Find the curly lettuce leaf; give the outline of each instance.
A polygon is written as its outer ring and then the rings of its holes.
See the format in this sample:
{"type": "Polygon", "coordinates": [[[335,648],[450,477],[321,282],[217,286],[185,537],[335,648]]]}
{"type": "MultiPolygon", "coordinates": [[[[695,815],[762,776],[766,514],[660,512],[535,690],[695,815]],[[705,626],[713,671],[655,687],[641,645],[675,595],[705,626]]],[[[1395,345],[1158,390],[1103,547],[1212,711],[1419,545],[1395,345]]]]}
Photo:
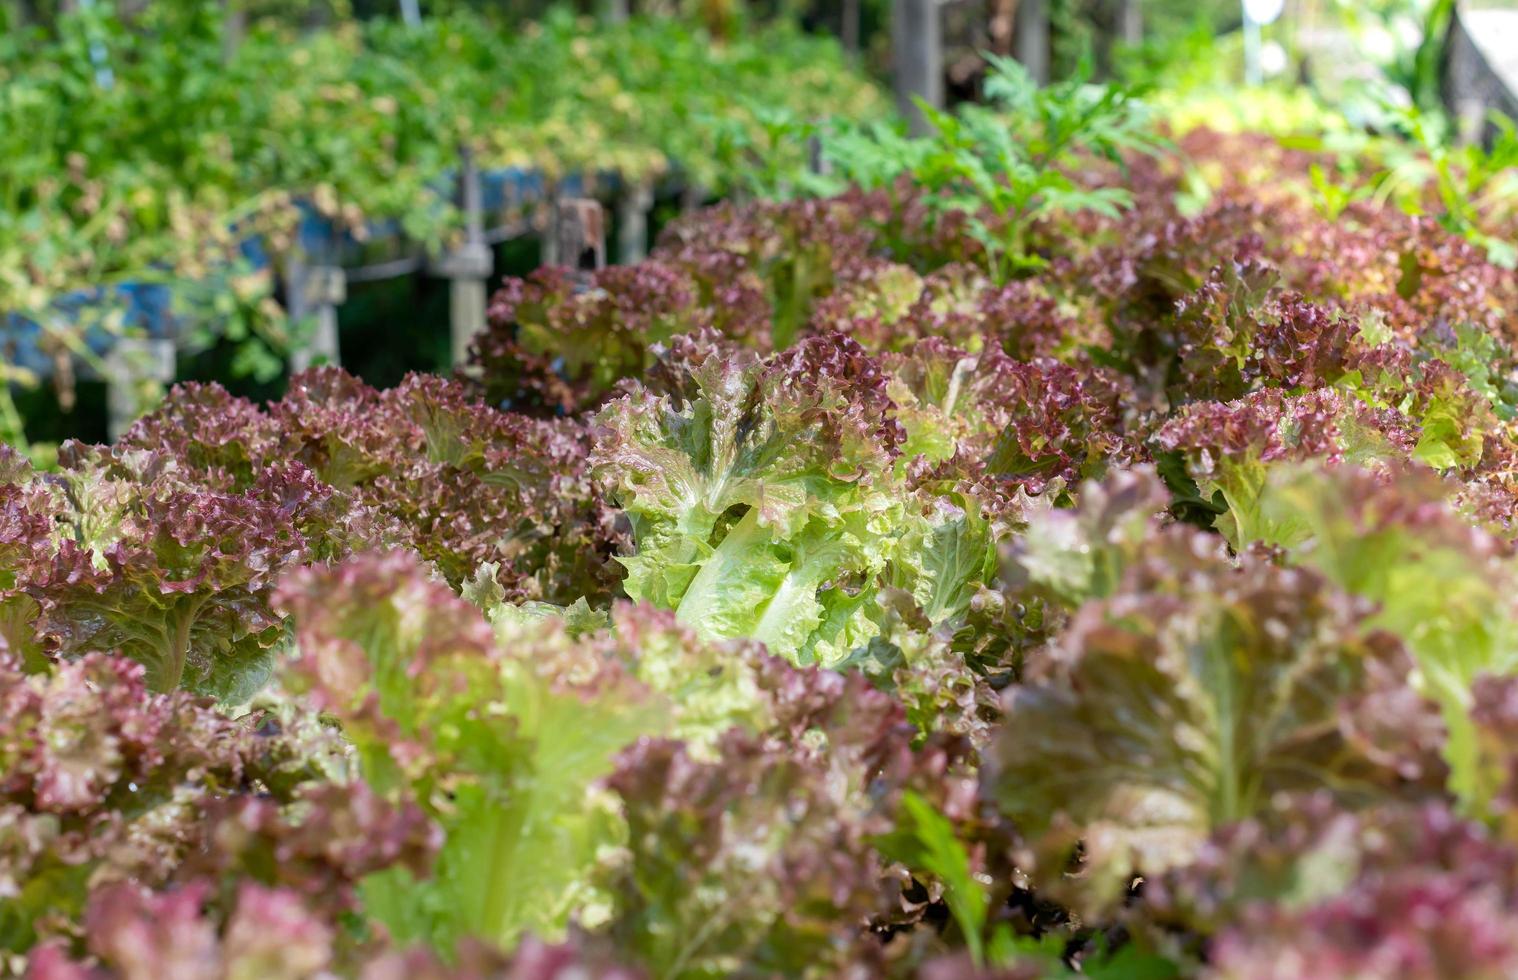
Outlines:
{"type": "Polygon", "coordinates": [[[1394,640],[1367,630],[1363,608],[1313,573],[1249,559],[1235,569],[1207,538],[1178,528],[1155,536],[1110,597],[1086,603],[1044,657],[1030,664],[1029,678],[1007,692],[1005,725],[986,758],[986,789],[1043,856],[1037,863],[1041,880],[1058,889],[1077,840],[1082,841],[1084,872],[1078,881],[1081,901],[1108,908],[1138,875],[1150,875],[1191,862],[1213,829],[1260,813],[1278,791],[1322,789],[1345,808],[1440,791],[1445,775],[1438,753],[1443,733],[1436,710],[1407,689],[1408,657],[1394,640]],[[1392,706],[1402,713],[1394,728],[1381,715],[1392,706]]]}

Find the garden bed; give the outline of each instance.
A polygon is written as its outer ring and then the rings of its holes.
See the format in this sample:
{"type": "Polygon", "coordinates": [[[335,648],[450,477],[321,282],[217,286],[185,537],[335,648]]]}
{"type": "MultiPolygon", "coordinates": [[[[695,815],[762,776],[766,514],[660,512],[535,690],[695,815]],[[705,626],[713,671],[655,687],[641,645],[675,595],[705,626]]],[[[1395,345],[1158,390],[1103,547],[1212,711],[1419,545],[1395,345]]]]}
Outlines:
{"type": "Polygon", "coordinates": [[[330,367],[297,376],[284,399],[260,408],[211,385],[183,385],[113,447],[64,446],[56,474],[0,458],[0,760],[0,942],[40,977],[209,975],[528,976],[1506,976],[1518,970],[1518,665],[1514,277],[1464,236],[1364,195],[1327,214],[1310,154],[1263,138],[1195,132],[1172,154],[1082,169],[1061,192],[1088,206],[989,212],[944,207],[908,180],[811,200],[722,206],[678,221],[647,261],[578,280],[555,270],[507,284],[461,377],[414,376],[384,392],[330,367]],[[1205,199],[1193,194],[1195,168],[1215,177],[1205,199]]]}

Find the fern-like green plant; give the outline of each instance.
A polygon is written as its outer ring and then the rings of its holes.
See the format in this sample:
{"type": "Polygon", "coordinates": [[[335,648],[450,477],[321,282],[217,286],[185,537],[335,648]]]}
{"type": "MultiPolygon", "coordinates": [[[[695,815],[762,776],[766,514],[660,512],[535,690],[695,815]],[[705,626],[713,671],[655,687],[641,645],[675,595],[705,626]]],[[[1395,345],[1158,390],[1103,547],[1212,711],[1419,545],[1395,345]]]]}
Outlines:
{"type": "Polygon", "coordinates": [[[904,178],[926,192],[936,214],[963,214],[973,237],[984,248],[991,273],[1002,281],[1041,267],[1043,262],[1030,245],[1029,231],[1036,220],[1051,213],[1093,211],[1115,217],[1130,204],[1130,194],[1120,186],[1087,187],[1074,178],[1080,166],[1096,159],[1122,165],[1125,153],[1158,153],[1167,145],[1150,124],[1141,103],[1125,88],[1092,84],[1087,64],[1071,79],[1041,88],[1017,61],[987,54],[990,71],[984,83],[985,103],[945,111],[923,104],[919,106],[935,132],[923,137],[907,137],[898,125],[836,126],[826,140],[826,154],[837,180],[870,188],[892,188],[904,178]]]}

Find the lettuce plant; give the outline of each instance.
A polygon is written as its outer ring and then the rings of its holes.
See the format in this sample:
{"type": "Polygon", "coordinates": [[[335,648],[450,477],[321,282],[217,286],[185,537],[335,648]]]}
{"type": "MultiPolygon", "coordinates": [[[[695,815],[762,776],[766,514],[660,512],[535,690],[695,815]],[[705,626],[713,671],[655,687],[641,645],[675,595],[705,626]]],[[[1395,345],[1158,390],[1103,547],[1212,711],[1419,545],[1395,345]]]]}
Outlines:
{"type": "MultiPolygon", "coordinates": [[[[0,945],[33,976],[808,977],[1509,976],[1518,926],[1518,669],[1512,570],[1518,547],[1518,385],[1506,332],[1518,284],[1449,231],[1358,198],[1328,223],[1297,193],[1321,155],[1251,137],[1183,136],[1216,183],[1212,202],[1176,202],[1194,176],[1169,158],[1129,157],[1126,212],[1050,211],[1025,225],[1039,262],[1008,283],[962,213],[904,186],[814,200],[728,206],[678,221],[647,265],[600,274],[580,292],[552,272],[508,285],[464,379],[412,376],[386,391],[332,368],[299,375],[281,400],[258,407],[213,385],[181,387],[113,447],[67,446],[51,471],[0,454],[0,945]]],[[[1112,176],[1088,169],[1068,179],[1113,191],[1112,176]]]]}
{"type": "Polygon", "coordinates": [[[1417,661],[1416,683],[1442,706],[1450,740],[1445,750],[1451,770],[1451,788],[1478,811],[1495,790],[1482,782],[1471,715],[1472,686],[1482,673],[1510,674],[1518,667],[1518,620],[1512,605],[1511,560],[1501,543],[1455,516],[1442,501],[1443,489],[1426,475],[1413,472],[1386,484],[1352,470],[1330,480],[1308,471],[1286,469],[1272,475],[1262,504],[1268,514],[1291,510],[1296,533],[1272,541],[1293,544],[1302,564],[1315,568],[1340,587],[1377,605],[1371,624],[1398,635],[1417,661]]]}
{"type": "Polygon", "coordinates": [[[184,687],[235,701],[245,700],[269,675],[270,651],[283,633],[278,619],[269,608],[269,596],[279,572],[307,558],[307,534],[331,519],[330,490],[298,464],[263,471],[254,486],[240,493],[216,492],[181,479],[174,462],[162,456],[81,453],[74,457],[57,493],[62,502],[55,514],[57,546],[48,563],[29,578],[27,590],[40,607],[37,629],[49,647],[64,657],[96,650],[118,650],[145,664],[151,686],[160,692],[184,687]]]}
{"type": "Polygon", "coordinates": [[[1412,661],[1400,643],[1372,630],[1367,607],[1311,572],[1249,558],[1236,568],[1197,532],[1176,528],[1154,534],[1103,597],[1085,602],[1006,702],[1007,726],[985,761],[988,791],[1043,852],[1038,865],[1054,887],[1078,840],[1085,872],[1076,881],[1097,905],[1117,900],[1135,876],[1154,874],[1192,861],[1213,829],[1263,813],[1276,793],[1323,790],[1346,808],[1439,793],[1446,775],[1439,753],[1444,734],[1437,709],[1407,686],[1412,661]]]}
{"type": "Polygon", "coordinates": [[[677,616],[708,636],[756,638],[786,657],[827,662],[840,658],[865,628],[856,618],[887,561],[904,510],[900,495],[892,492],[890,472],[904,434],[889,412],[885,375],[861,348],[842,337],[818,337],[768,361],[707,336],[696,336],[673,345],[651,380],[654,387],[631,391],[601,412],[594,465],[632,521],[637,553],[625,558],[627,595],[676,610],[677,616]]]}

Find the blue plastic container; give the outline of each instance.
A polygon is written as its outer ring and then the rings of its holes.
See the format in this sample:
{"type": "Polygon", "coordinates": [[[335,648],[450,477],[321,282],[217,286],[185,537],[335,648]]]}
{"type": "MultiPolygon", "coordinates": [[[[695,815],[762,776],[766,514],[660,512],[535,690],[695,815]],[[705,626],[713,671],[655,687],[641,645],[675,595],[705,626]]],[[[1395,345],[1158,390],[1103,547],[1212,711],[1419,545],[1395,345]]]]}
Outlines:
{"type": "MultiPolygon", "coordinates": [[[[166,283],[123,283],[115,287],[73,291],[55,299],[54,308],[65,322],[85,325],[82,339],[89,350],[102,357],[108,353],[119,335],[100,324],[111,312],[120,312],[122,325],[156,339],[174,338],[176,325],[173,313],[173,291],[166,283]]],[[[50,377],[53,371],[53,359],[42,350],[43,329],[35,320],[11,311],[0,322],[0,353],[9,363],[28,370],[41,377],[50,377]]]]}

